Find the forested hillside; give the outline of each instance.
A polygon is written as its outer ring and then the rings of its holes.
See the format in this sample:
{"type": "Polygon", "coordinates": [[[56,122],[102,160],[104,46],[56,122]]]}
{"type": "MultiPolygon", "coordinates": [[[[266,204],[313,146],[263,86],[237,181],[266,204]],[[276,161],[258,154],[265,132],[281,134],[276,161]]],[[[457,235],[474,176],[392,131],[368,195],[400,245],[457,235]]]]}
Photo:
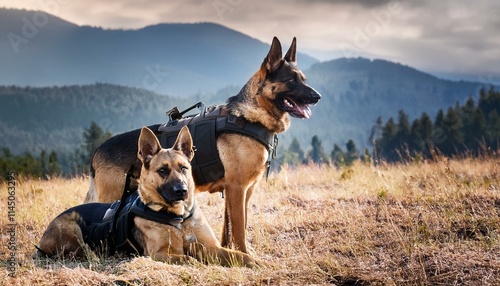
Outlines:
{"type": "Polygon", "coordinates": [[[309,69],[305,71],[309,84],[319,91],[323,96],[317,106],[312,108],[313,114],[310,120],[295,120],[291,132],[282,136],[290,143],[293,136],[297,137],[302,146],[309,145],[313,136],[317,134],[329,151],[335,143],[345,145],[351,138],[359,148],[371,147],[369,137],[376,120],[380,115],[384,121],[391,117],[396,117],[399,110],[404,109],[411,121],[418,118],[422,112],[426,112],[433,117],[439,109],[453,105],[458,101],[463,104],[469,96],[478,99],[480,87],[489,88],[489,83],[454,81],[444,80],[404,65],[382,60],[371,60],[362,58],[350,59],[345,58],[316,64],[309,69]]]}
{"type": "Polygon", "coordinates": [[[145,90],[105,84],[96,84],[94,85],[39,88],[0,87],[0,146],[9,147],[14,154],[30,151],[37,153],[43,149],[61,152],[72,152],[82,141],[82,135],[84,128],[88,128],[93,120],[101,127],[113,133],[121,132],[166,120],[165,111],[174,105],[184,105],[185,100],[156,94],[145,90]]]}

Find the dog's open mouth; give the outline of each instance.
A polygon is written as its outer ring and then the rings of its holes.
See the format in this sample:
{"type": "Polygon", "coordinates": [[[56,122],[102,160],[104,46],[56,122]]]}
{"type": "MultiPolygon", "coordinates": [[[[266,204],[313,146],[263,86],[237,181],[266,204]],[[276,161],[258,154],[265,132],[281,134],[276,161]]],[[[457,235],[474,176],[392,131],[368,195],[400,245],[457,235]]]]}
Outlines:
{"type": "Polygon", "coordinates": [[[173,198],[166,199],[164,198],[166,203],[172,206],[177,206],[175,205],[183,204],[185,201],[182,199],[171,199],[173,198]]]}
{"type": "Polygon", "coordinates": [[[167,194],[162,192],[161,195],[165,202],[172,206],[173,206],[184,203],[186,196],[172,196],[171,194],[167,194]]]}
{"type": "Polygon", "coordinates": [[[309,119],[310,118],[312,113],[309,104],[299,104],[287,97],[282,98],[282,104],[284,108],[284,110],[294,117],[301,118],[309,119]]]}

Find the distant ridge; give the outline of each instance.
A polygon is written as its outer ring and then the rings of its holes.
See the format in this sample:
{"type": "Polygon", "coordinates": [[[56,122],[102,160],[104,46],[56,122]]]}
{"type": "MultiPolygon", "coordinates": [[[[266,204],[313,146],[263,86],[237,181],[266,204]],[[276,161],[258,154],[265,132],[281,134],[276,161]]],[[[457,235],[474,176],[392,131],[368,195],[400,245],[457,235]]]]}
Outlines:
{"type": "MultiPolygon", "coordinates": [[[[91,84],[97,82],[105,82],[148,89],[159,93],[186,96],[201,93],[213,92],[228,85],[242,85],[258,69],[270,46],[244,34],[213,23],[177,24],[159,24],[135,30],[114,30],[75,25],[52,15],[41,12],[9,9],[0,9],[0,63],[0,84],[6,85],[13,84],[19,85],[42,86],[78,84],[91,84]]],[[[318,61],[301,53],[299,59],[303,68],[307,68],[318,61]]],[[[281,39],[285,47],[293,39],[281,39]]]]}

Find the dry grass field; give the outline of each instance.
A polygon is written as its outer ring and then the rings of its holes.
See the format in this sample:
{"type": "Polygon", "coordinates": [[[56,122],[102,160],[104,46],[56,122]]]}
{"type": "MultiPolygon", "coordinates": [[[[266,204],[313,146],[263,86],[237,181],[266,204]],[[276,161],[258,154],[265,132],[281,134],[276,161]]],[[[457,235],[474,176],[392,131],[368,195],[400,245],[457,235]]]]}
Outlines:
{"type": "MultiPolygon", "coordinates": [[[[15,190],[15,218],[16,278],[11,277],[9,241],[8,188],[7,182],[0,184],[0,200],[2,204],[0,216],[0,255],[2,259],[0,267],[0,285],[296,285],[319,284],[350,285],[500,285],[500,159],[491,157],[482,159],[440,160],[433,162],[395,165],[365,166],[360,163],[348,169],[312,166],[285,168],[278,173],[272,174],[267,182],[263,181],[259,190],[255,192],[250,205],[248,234],[256,256],[268,264],[256,269],[238,267],[228,268],[197,263],[181,266],[156,262],[144,257],[128,258],[119,256],[81,261],[32,261],[31,255],[46,226],[62,210],[82,202],[88,187],[87,178],[39,180],[25,180],[17,178],[15,190]]],[[[222,225],[223,200],[217,195],[203,194],[198,195],[198,200],[215,231],[219,235],[222,225]]]]}

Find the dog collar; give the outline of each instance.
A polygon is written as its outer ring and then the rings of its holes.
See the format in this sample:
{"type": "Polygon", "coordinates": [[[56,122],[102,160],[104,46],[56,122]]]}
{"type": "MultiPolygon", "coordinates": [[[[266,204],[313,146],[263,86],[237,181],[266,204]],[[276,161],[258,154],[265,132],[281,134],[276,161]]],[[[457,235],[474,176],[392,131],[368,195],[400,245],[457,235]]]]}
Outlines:
{"type": "Polygon", "coordinates": [[[148,220],[158,222],[158,223],[170,225],[180,229],[183,222],[193,216],[195,208],[194,205],[190,212],[182,216],[173,213],[167,212],[158,212],[151,209],[140,200],[140,197],[137,197],[133,202],[129,212],[134,215],[148,220]]]}

